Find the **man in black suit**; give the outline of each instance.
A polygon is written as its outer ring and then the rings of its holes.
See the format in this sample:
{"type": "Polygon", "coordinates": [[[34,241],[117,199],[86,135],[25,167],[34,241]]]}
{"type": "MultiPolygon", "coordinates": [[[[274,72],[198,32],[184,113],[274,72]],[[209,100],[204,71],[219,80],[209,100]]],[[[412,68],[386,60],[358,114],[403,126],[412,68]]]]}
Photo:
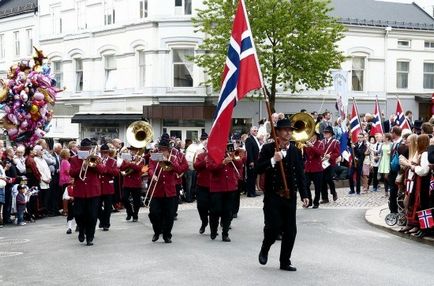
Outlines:
{"type": "Polygon", "coordinates": [[[301,151],[292,144],[290,144],[293,128],[289,119],[282,119],[277,122],[276,128],[277,138],[280,145],[280,151],[275,151],[275,143],[271,143],[265,144],[262,148],[255,168],[258,174],[265,173],[264,209],[264,238],[259,256],[259,260],[260,264],[265,265],[268,259],[268,253],[271,246],[275,241],[279,234],[282,234],[281,250],[280,255],[280,269],[288,271],[296,271],[296,268],[292,266],[290,258],[294,244],[297,231],[296,225],[297,189],[300,194],[304,207],[309,206],[304,170],[304,165],[301,151]],[[283,164],[284,170],[289,192],[285,192],[279,165],[280,160],[283,164]]]}
{"type": "Polygon", "coordinates": [[[245,146],[247,154],[247,159],[246,164],[247,168],[247,172],[246,189],[248,197],[253,197],[257,196],[255,188],[256,184],[257,172],[256,174],[255,168],[256,162],[258,158],[260,148],[260,144],[256,136],[258,132],[258,128],[256,126],[252,126],[250,130],[250,136],[246,139],[245,146]]]}
{"type": "Polygon", "coordinates": [[[363,163],[365,158],[365,154],[367,147],[365,140],[364,135],[362,132],[358,134],[358,142],[351,145],[353,158],[350,171],[350,176],[349,180],[350,190],[349,194],[353,194],[357,193],[359,196],[360,192],[361,182],[363,163]],[[356,178],[356,193],[354,190],[354,175],[356,178]]]}

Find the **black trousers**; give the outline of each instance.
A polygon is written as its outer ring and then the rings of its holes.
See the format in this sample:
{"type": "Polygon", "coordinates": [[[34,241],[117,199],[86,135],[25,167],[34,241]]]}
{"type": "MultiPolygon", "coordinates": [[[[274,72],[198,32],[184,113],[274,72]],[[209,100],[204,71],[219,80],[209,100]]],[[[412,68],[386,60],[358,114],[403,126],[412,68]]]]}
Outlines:
{"type": "Polygon", "coordinates": [[[12,202],[12,187],[11,185],[7,185],[5,188],[5,202],[3,206],[3,220],[5,224],[8,223],[9,223],[11,214],[12,202]]]}
{"type": "Polygon", "coordinates": [[[100,221],[100,225],[103,227],[109,228],[110,226],[110,218],[112,210],[112,205],[113,195],[102,195],[101,197],[98,217],[100,221]]]}
{"type": "Polygon", "coordinates": [[[264,205],[263,209],[265,226],[264,227],[264,239],[262,245],[262,247],[267,253],[274,242],[275,242],[278,235],[282,233],[282,238],[280,256],[280,265],[286,265],[290,264],[290,260],[297,232],[296,221],[296,196],[292,197],[290,200],[283,198],[276,194],[266,194],[264,197],[264,205]]]}
{"type": "Polygon", "coordinates": [[[132,216],[134,220],[135,218],[137,220],[140,207],[140,196],[141,188],[133,188],[125,187],[124,189],[123,187],[124,198],[123,196],[124,202],[124,206],[126,210],[128,216],[132,216]],[[131,194],[133,201],[133,205],[131,205],[130,198],[129,200],[131,194]]]}
{"type": "Polygon", "coordinates": [[[50,183],[50,187],[48,191],[48,200],[47,209],[48,213],[53,214],[58,214],[59,212],[59,204],[61,200],[61,198],[63,194],[61,191],[61,187],[59,185],[59,176],[57,175],[53,175],[52,180],[50,183]]]}
{"type": "Polygon", "coordinates": [[[165,197],[163,198],[153,198],[150,204],[149,217],[153,227],[154,233],[158,235],[162,233],[164,238],[171,238],[172,236],[171,232],[173,227],[176,210],[177,203],[178,197],[165,197]]]}
{"type": "Polygon", "coordinates": [[[86,234],[86,241],[92,241],[94,237],[98,213],[98,209],[100,202],[100,197],[94,197],[92,198],[74,198],[74,214],[75,218],[80,234],[86,234]]]}
{"type": "Polygon", "coordinates": [[[310,202],[312,202],[314,206],[318,206],[319,204],[322,188],[323,176],[323,172],[306,172],[305,174],[306,180],[306,184],[308,192],[308,194],[310,202]],[[315,190],[315,196],[313,201],[312,201],[312,197],[310,189],[311,182],[313,182],[315,190]]]}
{"type": "Polygon", "coordinates": [[[197,186],[196,191],[197,189],[197,209],[203,226],[207,226],[208,225],[208,221],[210,206],[210,195],[209,188],[200,186],[197,186]]]}
{"type": "Polygon", "coordinates": [[[398,172],[393,172],[395,171],[390,170],[388,178],[389,192],[389,209],[391,213],[397,213],[398,211],[398,205],[397,201],[398,191],[398,187],[395,182],[396,179],[398,175],[398,172]]]}
{"type": "Polygon", "coordinates": [[[232,219],[232,214],[234,199],[236,192],[234,189],[234,191],[222,192],[211,192],[210,195],[211,204],[210,209],[210,229],[212,234],[217,233],[219,223],[219,219],[221,218],[222,230],[222,235],[228,235],[229,229],[232,219]]]}
{"type": "Polygon", "coordinates": [[[255,171],[255,168],[253,168],[249,166],[246,167],[247,172],[246,187],[247,196],[252,196],[256,194],[256,181],[257,175],[255,171]]]}
{"type": "Polygon", "coordinates": [[[372,183],[374,189],[377,189],[378,187],[378,167],[373,167],[371,172],[370,175],[368,183],[369,186],[372,183]]]}
{"type": "Polygon", "coordinates": [[[332,195],[336,194],[335,184],[333,179],[335,174],[335,166],[328,166],[323,172],[322,184],[321,191],[322,199],[327,201],[328,199],[328,187],[330,188],[330,192],[332,195]]]}
{"type": "Polygon", "coordinates": [[[71,200],[69,200],[67,205],[68,209],[67,221],[73,220],[74,218],[74,202],[71,200]]]}
{"type": "Polygon", "coordinates": [[[363,164],[358,164],[358,166],[357,167],[353,166],[351,167],[350,172],[349,184],[351,193],[354,193],[354,187],[356,187],[356,192],[358,194],[360,194],[361,180],[363,164]],[[356,182],[356,186],[354,184],[354,177],[355,175],[356,182]]]}

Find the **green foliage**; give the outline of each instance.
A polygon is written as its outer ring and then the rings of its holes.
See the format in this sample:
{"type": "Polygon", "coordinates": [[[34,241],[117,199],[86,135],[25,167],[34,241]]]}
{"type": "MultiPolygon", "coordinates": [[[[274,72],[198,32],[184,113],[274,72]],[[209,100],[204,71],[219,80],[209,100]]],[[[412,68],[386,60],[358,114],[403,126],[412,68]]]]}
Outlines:
{"type": "MultiPolygon", "coordinates": [[[[329,85],[331,81],[330,69],[339,68],[344,56],[338,51],[336,43],[343,37],[344,27],[328,14],[331,9],[329,0],[245,0],[247,10],[265,83],[270,91],[270,99],[273,109],[277,85],[282,85],[291,92],[296,92],[306,89],[319,89],[329,85]]],[[[198,10],[197,16],[192,19],[197,31],[205,33],[205,39],[200,48],[206,52],[195,56],[195,63],[204,68],[209,77],[207,84],[212,86],[215,91],[220,89],[221,79],[233,22],[237,1],[225,0],[204,0],[204,10],[198,10]]]]}

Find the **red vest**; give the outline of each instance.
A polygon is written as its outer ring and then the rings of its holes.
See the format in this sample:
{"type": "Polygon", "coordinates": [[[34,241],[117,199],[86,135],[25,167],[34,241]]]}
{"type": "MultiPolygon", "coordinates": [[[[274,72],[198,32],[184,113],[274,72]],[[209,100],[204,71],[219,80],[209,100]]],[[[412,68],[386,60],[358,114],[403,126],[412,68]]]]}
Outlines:
{"type": "Polygon", "coordinates": [[[210,192],[225,192],[236,191],[238,187],[238,183],[239,177],[237,171],[242,165],[242,160],[234,160],[235,167],[231,162],[226,165],[222,163],[217,163],[208,156],[207,155],[206,165],[209,170],[211,175],[210,178],[210,192]]]}
{"type": "Polygon", "coordinates": [[[197,185],[202,187],[209,188],[210,186],[210,173],[206,166],[206,161],[207,153],[206,151],[197,155],[194,164],[194,169],[196,170],[197,174],[196,179],[196,183],[197,185]]]}
{"type": "Polygon", "coordinates": [[[90,198],[97,197],[101,195],[101,184],[100,180],[101,176],[105,171],[105,167],[102,163],[93,168],[88,167],[86,176],[84,180],[80,180],[79,176],[83,161],[77,157],[70,158],[70,176],[74,178],[74,197],[79,198],[90,198]]]}
{"type": "Polygon", "coordinates": [[[116,160],[112,158],[108,158],[106,162],[105,163],[106,170],[105,171],[101,176],[101,194],[104,195],[110,195],[114,194],[115,191],[114,186],[114,177],[119,175],[119,169],[117,168],[117,164],[116,160]]]}
{"type": "Polygon", "coordinates": [[[322,157],[324,154],[324,144],[320,141],[318,140],[317,139],[312,147],[307,147],[304,149],[306,157],[305,166],[305,172],[312,173],[317,172],[321,172],[323,171],[322,164],[322,157]]]}

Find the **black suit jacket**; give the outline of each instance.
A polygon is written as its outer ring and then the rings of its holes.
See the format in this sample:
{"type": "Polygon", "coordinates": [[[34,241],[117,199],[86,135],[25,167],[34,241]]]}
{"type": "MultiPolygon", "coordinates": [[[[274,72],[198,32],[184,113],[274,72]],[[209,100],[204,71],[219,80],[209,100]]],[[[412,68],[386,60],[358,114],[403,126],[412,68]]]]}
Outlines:
{"type": "MultiPolygon", "coordinates": [[[[296,198],[296,193],[298,189],[301,199],[308,198],[304,171],[304,164],[301,151],[291,144],[287,150],[287,154],[283,161],[287,183],[291,194],[291,199],[296,198]]],[[[265,173],[265,196],[282,192],[284,188],[279,166],[277,162],[273,168],[271,163],[271,159],[274,155],[275,151],[275,143],[268,143],[262,147],[256,166],[256,172],[260,174],[265,173]]]]}
{"type": "Polygon", "coordinates": [[[365,153],[367,149],[367,147],[366,143],[363,143],[363,144],[359,146],[359,143],[356,143],[354,148],[353,149],[354,154],[355,158],[353,158],[353,167],[355,164],[357,158],[357,163],[360,168],[363,166],[363,162],[365,158],[365,153]]]}
{"type": "Polygon", "coordinates": [[[246,139],[245,146],[247,154],[247,158],[246,165],[248,166],[251,162],[256,163],[257,160],[259,155],[259,147],[252,135],[251,135],[246,139]]]}

